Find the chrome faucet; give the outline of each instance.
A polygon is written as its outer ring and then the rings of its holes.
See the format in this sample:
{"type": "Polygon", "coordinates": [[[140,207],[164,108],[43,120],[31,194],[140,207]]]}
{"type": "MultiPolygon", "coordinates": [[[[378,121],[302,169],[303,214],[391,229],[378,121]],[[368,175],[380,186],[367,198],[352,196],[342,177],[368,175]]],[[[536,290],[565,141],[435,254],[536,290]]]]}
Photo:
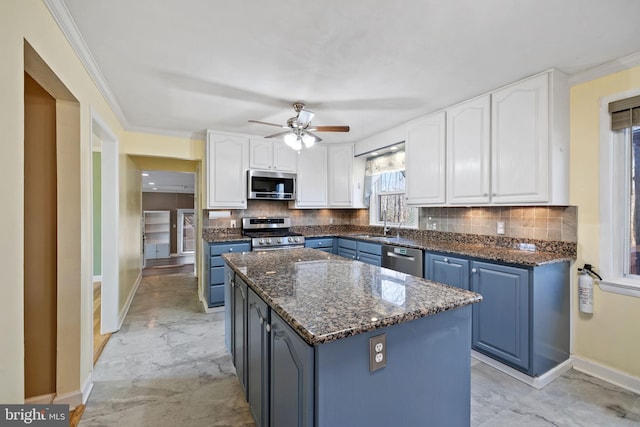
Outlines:
{"type": "Polygon", "coordinates": [[[391,226],[387,226],[387,222],[386,211],[384,211],[383,214],[383,235],[386,237],[389,230],[390,232],[391,226]]]}

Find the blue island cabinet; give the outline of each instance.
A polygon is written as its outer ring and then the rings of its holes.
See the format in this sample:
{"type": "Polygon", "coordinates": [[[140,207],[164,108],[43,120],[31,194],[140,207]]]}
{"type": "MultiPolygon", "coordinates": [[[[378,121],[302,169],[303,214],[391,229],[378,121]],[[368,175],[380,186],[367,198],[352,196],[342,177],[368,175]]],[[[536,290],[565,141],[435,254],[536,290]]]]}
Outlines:
{"type": "Polygon", "coordinates": [[[208,256],[205,257],[206,266],[205,270],[208,274],[204,289],[204,297],[209,307],[213,307],[220,306],[225,304],[225,296],[224,285],[225,281],[224,272],[224,262],[221,257],[222,253],[245,252],[252,250],[250,242],[220,242],[218,243],[207,243],[207,247],[205,252],[208,256]]]}

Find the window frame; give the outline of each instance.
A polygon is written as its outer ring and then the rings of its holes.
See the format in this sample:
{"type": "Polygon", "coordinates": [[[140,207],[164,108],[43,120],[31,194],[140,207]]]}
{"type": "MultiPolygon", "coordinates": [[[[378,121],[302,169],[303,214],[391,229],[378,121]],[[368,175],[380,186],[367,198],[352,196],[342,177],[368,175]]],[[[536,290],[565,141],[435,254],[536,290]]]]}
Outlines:
{"type": "Polygon", "coordinates": [[[410,229],[419,229],[419,208],[406,204],[406,191],[390,191],[388,192],[378,192],[380,193],[373,192],[370,197],[369,216],[369,223],[373,226],[384,226],[384,221],[379,221],[377,213],[379,209],[379,196],[384,195],[404,195],[405,205],[407,209],[416,209],[416,220],[412,223],[402,223],[402,227],[399,227],[400,223],[389,221],[385,222],[387,226],[391,226],[395,228],[410,229]]]}
{"type": "Polygon", "coordinates": [[[614,101],[640,95],[640,88],[601,98],[600,105],[600,157],[599,166],[600,176],[599,189],[600,199],[599,203],[600,225],[600,271],[603,278],[599,284],[601,290],[629,296],[640,297],[640,276],[634,275],[625,275],[625,269],[628,264],[629,225],[630,219],[630,163],[631,149],[630,144],[631,130],[615,131],[611,130],[608,104],[614,101]],[[620,228],[621,223],[626,225],[620,228]]]}

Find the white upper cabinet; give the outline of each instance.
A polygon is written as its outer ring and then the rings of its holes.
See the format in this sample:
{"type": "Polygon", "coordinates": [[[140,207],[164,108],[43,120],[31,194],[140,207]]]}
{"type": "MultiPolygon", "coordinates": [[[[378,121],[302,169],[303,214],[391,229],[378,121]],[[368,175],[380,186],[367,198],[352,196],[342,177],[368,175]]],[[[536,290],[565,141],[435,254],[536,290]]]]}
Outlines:
{"type": "Polygon", "coordinates": [[[405,147],[406,151],[406,195],[408,204],[422,205],[435,204],[445,204],[445,113],[442,111],[411,122],[407,123],[405,147]]]}
{"type": "Polygon", "coordinates": [[[493,93],[492,100],[492,202],[497,203],[544,202],[549,201],[549,94],[548,75],[544,74],[504,88],[493,93]]]}
{"type": "Polygon", "coordinates": [[[447,109],[446,143],[447,147],[447,203],[454,204],[490,203],[490,157],[491,153],[490,112],[490,95],[485,95],[447,109]]]}
{"type": "Polygon", "coordinates": [[[225,208],[247,208],[246,187],[246,173],[249,162],[249,138],[243,136],[207,131],[206,161],[207,181],[207,207],[212,209],[225,208]]]}
{"type": "Polygon", "coordinates": [[[297,152],[282,142],[263,139],[251,139],[250,144],[250,154],[249,167],[252,169],[258,169],[285,172],[296,172],[296,164],[297,152]]]}
{"type": "Polygon", "coordinates": [[[317,144],[310,148],[304,148],[298,153],[297,168],[297,183],[295,208],[320,208],[327,207],[328,203],[328,193],[327,189],[328,177],[328,150],[326,145],[317,144]]]}
{"type": "Polygon", "coordinates": [[[328,183],[329,207],[353,207],[353,170],[354,148],[353,144],[345,145],[331,145],[328,149],[328,183]]]}
{"type": "Polygon", "coordinates": [[[569,91],[565,74],[555,71],[550,71],[516,83],[494,92],[492,96],[492,182],[491,199],[493,203],[567,205],[569,201],[569,140],[568,136],[569,118],[569,91]]]}

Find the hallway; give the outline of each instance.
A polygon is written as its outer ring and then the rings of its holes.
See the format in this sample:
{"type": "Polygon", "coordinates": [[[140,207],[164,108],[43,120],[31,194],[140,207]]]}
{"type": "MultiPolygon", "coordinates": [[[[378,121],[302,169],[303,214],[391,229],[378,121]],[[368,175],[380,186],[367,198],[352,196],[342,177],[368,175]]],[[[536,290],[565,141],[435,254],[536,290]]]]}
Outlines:
{"type": "Polygon", "coordinates": [[[235,375],[231,360],[224,347],[223,311],[205,315],[197,298],[197,280],[193,275],[178,274],[144,277],[121,330],[112,336],[95,367],[93,375],[94,386],[81,421],[80,426],[235,426],[254,425],[235,375]]]}

